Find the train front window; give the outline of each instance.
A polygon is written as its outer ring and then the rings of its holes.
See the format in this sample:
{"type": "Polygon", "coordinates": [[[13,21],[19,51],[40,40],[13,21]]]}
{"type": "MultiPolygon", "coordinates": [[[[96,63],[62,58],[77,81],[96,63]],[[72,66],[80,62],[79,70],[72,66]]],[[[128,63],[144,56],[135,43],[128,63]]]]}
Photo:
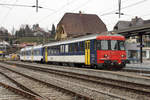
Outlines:
{"type": "Polygon", "coordinates": [[[111,50],[118,50],[119,49],[118,46],[118,41],[116,40],[111,40],[111,50]]]}
{"type": "Polygon", "coordinates": [[[118,40],[111,40],[111,50],[125,50],[124,41],[118,40]]]}
{"type": "Polygon", "coordinates": [[[119,50],[125,50],[125,46],[124,43],[126,42],[119,40],[121,41],[118,41],[119,46],[119,50]]]}
{"type": "Polygon", "coordinates": [[[101,45],[100,49],[103,50],[108,50],[108,40],[101,40],[101,45]]]}

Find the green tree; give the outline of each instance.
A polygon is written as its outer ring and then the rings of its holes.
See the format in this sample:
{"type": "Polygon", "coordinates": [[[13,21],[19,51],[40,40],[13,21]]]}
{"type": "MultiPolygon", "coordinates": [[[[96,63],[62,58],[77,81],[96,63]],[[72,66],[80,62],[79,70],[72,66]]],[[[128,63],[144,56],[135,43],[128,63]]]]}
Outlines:
{"type": "Polygon", "coordinates": [[[52,36],[55,36],[56,30],[55,29],[55,25],[53,23],[51,33],[52,36]]]}
{"type": "Polygon", "coordinates": [[[25,28],[25,33],[27,33],[27,34],[32,32],[31,27],[30,29],[29,25],[26,25],[25,28]]]}

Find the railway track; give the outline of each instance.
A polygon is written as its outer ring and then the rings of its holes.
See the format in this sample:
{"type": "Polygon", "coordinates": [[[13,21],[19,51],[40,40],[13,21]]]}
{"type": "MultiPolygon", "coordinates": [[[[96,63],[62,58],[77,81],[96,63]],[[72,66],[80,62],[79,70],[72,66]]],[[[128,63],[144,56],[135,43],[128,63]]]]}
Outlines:
{"type": "MultiPolygon", "coordinates": [[[[25,76],[29,78],[43,83],[47,85],[52,87],[59,88],[59,90],[64,92],[64,91],[72,95],[73,95],[74,99],[69,99],[67,100],[78,100],[82,99],[89,100],[104,100],[104,98],[106,99],[110,98],[108,99],[112,98],[111,99],[113,98],[113,100],[116,99],[121,100],[119,99],[123,100],[127,98],[123,97],[109,93],[101,92],[103,91],[98,91],[95,89],[90,88],[77,84],[76,84],[69,82],[65,82],[61,80],[52,79],[46,80],[49,78],[47,77],[44,79],[41,78],[43,75],[40,76],[39,74],[37,75],[36,74],[36,73],[31,72],[31,73],[28,71],[24,69],[25,70],[21,72],[21,70],[14,70],[14,68],[10,68],[13,66],[8,66],[4,64],[1,64],[1,68],[3,65],[3,69],[4,68],[11,71],[21,75],[25,76]],[[32,76],[36,76],[40,77],[39,78],[35,77],[32,76]],[[61,84],[67,84],[67,86],[63,85],[61,84]],[[29,74],[25,74],[24,71],[27,73],[29,74]],[[74,98],[79,98],[77,99],[74,98]],[[53,84],[52,82],[53,80],[53,84]],[[90,94],[91,93],[93,94],[90,94]]],[[[64,100],[66,100],[65,98],[64,100]]]]}
{"type": "Polygon", "coordinates": [[[25,91],[16,86],[17,85],[13,83],[5,77],[0,73],[0,100],[42,100],[37,96],[35,95],[25,91]]]}
{"type": "MultiPolygon", "coordinates": [[[[48,67],[48,68],[44,66],[44,68],[41,67],[35,66],[33,64],[29,66],[29,65],[24,64],[24,65],[16,63],[17,66],[22,66],[26,68],[42,72],[44,72],[41,74],[45,75],[45,72],[50,74],[54,74],[55,76],[53,77],[59,76],[63,76],[68,77],[74,79],[78,79],[75,81],[79,82],[92,88],[90,85],[88,85],[89,83],[96,87],[93,87],[95,88],[99,88],[98,85],[102,87],[107,87],[108,91],[104,89],[108,93],[114,94],[116,92],[120,90],[122,90],[116,95],[120,95],[120,97],[122,97],[130,99],[131,97],[131,99],[142,100],[140,99],[148,100],[148,99],[150,96],[150,85],[148,84],[141,84],[139,79],[139,82],[134,82],[132,83],[133,80],[129,79],[132,80],[129,82],[121,80],[111,79],[98,76],[89,75],[78,73],[72,71],[66,70],[60,70],[53,68],[48,67]],[[88,84],[85,84],[85,82],[88,83],[88,84]],[[83,83],[82,81],[84,81],[84,84],[83,83]]],[[[128,76],[124,76],[124,78],[126,77],[130,77],[128,76]]],[[[90,72],[89,69],[88,72],[90,72]]],[[[103,75],[104,77],[104,72],[103,75]]],[[[83,73],[85,73],[84,71],[83,73]]],[[[68,80],[67,78],[66,80],[68,80]]],[[[112,73],[111,74],[112,76],[112,73]]],[[[65,78],[64,79],[65,81],[65,78]]]]}
{"type": "MultiPolygon", "coordinates": [[[[65,95],[65,94],[61,92],[56,92],[59,91],[55,89],[51,87],[51,89],[48,85],[47,87],[48,84],[44,82],[40,82],[37,80],[31,77],[30,78],[23,74],[20,74],[14,71],[11,71],[9,69],[2,67],[1,70],[4,69],[3,71],[0,71],[0,75],[1,74],[6,77],[14,83],[19,87],[25,91],[26,91],[31,94],[33,94],[37,97],[40,97],[40,99],[32,99],[35,100],[75,100],[75,97],[78,97],[76,96],[65,95]],[[5,73],[6,70],[10,71],[9,72],[10,73],[5,73]]],[[[81,98],[81,95],[80,96],[78,95],[79,98],[81,98]]],[[[93,99],[89,99],[89,98],[86,100],[91,100],[93,99]]],[[[82,97],[82,98],[86,98],[84,97],[82,97]]],[[[28,99],[31,100],[31,99],[32,98],[28,99]]]]}

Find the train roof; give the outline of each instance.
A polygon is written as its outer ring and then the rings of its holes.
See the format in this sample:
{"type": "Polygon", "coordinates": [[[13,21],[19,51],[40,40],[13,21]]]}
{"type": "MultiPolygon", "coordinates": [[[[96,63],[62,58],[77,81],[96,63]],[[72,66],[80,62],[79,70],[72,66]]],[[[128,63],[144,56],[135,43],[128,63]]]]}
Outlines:
{"type": "Polygon", "coordinates": [[[38,49],[43,48],[43,47],[42,43],[41,45],[34,46],[33,49],[38,49]]]}
{"type": "Polygon", "coordinates": [[[125,37],[120,35],[105,35],[107,36],[104,35],[102,36],[97,36],[96,39],[99,40],[125,40],[125,37]]]}
{"type": "Polygon", "coordinates": [[[96,37],[100,34],[91,34],[93,35],[88,35],[76,38],[74,38],[67,40],[60,41],[49,43],[44,45],[44,47],[58,45],[65,44],[77,42],[88,40],[96,39],[96,37]]]}
{"type": "Polygon", "coordinates": [[[83,41],[89,40],[96,39],[97,36],[105,35],[110,36],[122,36],[118,34],[110,34],[107,32],[103,32],[105,33],[97,34],[88,35],[76,38],[72,38],[68,40],[66,40],[54,42],[49,43],[44,45],[44,47],[52,46],[64,44],[73,43],[83,41]]]}
{"type": "Polygon", "coordinates": [[[25,51],[33,49],[39,49],[43,47],[42,43],[41,45],[33,46],[28,46],[24,48],[21,49],[21,51],[25,51]]]}

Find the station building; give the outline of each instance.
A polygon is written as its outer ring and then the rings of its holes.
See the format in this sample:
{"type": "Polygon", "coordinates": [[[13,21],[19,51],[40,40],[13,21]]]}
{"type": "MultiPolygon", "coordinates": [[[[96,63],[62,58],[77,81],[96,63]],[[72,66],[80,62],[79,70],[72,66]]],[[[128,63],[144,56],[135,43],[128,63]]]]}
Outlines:
{"type": "MultiPolygon", "coordinates": [[[[125,38],[127,39],[126,42],[126,48],[128,56],[128,58],[135,59],[133,58],[138,59],[140,59],[140,37],[138,36],[134,36],[130,35],[132,36],[125,38]]],[[[144,20],[141,18],[136,17],[134,18],[130,21],[118,21],[116,25],[114,26],[114,30],[122,30],[130,28],[140,27],[144,25],[150,24],[150,20],[144,20]]],[[[148,60],[150,60],[150,36],[148,33],[147,35],[143,35],[142,37],[143,49],[142,53],[143,59],[148,60]]]]}

